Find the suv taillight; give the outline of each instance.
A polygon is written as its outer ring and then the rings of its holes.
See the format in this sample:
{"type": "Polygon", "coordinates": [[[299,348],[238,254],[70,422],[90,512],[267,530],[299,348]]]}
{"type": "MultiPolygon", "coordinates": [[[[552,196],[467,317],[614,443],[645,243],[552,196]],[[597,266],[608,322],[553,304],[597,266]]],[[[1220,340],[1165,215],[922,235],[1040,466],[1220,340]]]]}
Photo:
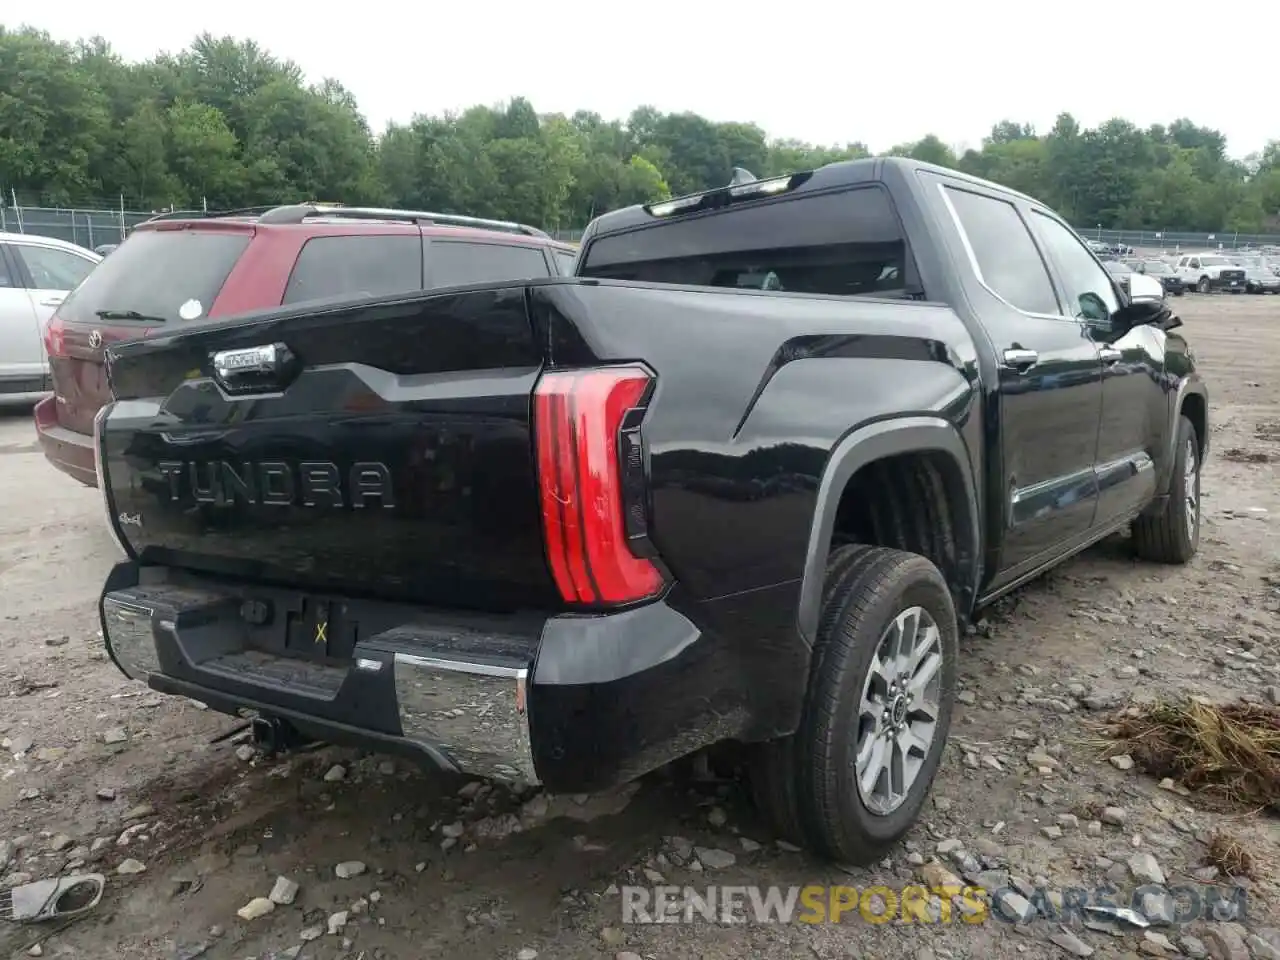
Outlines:
{"type": "Polygon", "coordinates": [[[46,353],[49,358],[55,358],[65,356],[65,326],[61,318],[55,313],[50,319],[45,329],[44,341],[46,353]]]}
{"type": "Polygon", "coordinates": [[[543,374],[534,392],[534,427],[542,513],[549,563],[558,589],[565,602],[593,605],[623,604],[653,597],[665,586],[665,576],[655,563],[632,548],[647,542],[646,483],[640,425],[652,381],[650,373],[641,367],[625,366],[543,374]]]}

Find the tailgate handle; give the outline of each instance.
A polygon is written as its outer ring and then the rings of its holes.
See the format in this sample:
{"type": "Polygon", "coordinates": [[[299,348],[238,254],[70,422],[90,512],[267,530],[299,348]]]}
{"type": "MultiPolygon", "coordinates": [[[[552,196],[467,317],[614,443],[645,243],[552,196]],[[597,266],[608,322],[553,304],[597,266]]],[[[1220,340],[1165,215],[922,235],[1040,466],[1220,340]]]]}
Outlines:
{"type": "Polygon", "coordinates": [[[283,342],[249,348],[221,351],[212,354],[212,364],[215,377],[223,387],[232,392],[239,392],[283,387],[287,385],[296,369],[295,356],[283,342]]]}

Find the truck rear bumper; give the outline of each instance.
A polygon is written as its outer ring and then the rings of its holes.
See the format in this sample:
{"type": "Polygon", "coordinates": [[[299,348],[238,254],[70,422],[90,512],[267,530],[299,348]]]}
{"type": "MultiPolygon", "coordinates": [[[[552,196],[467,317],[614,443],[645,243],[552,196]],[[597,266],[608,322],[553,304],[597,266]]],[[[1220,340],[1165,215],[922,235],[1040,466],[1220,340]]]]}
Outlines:
{"type": "MultiPolygon", "coordinates": [[[[104,638],[112,659],[126,675],[164,693],[187,696],[228,714],[284,720],[311,738],[416,756],[448,771],[544,785],[560,792],[587,792],[625,782],[674,758],[738,733],[745,715],[713,694],[728,673],[714,652],[722,646],[697,630],[689,620],[661,601],[621,613],[593,616],[441,619],[394,604],[332,599],[332,608],[359,625],[360,639],[336,657],[310,656],[296,644],[284,650],[268,625],[249,623],[246,603],[273,607],[277,623],[295,618],[300,596],[283,591],[192,580],[181,573],[131,562],[120,563],[109,576],[99,604],[104,638]]],[[[339,614],[329,622],[336,632],[339,614]]]]}

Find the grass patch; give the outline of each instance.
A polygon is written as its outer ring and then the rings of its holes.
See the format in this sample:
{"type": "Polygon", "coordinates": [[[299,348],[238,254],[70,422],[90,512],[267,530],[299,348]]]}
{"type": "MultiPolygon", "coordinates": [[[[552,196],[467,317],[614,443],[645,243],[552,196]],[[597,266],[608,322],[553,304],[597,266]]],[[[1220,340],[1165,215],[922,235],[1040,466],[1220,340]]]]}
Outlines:
{"type": "Polygon", "coordinates": [[[1129,753],[1139,768],[1157,778],[1170,778],[1201,796],[1234,806],[1280,814],[1280,707],[1244,703],[1208,704],[1194,698],[1175,702],[1161,701],[1129,707],[1108,725],[1108,732],[1115,742],[1108,749],[1108,754],[1129,753]]]}
{"type": "Polygon", "coordinates": [[[1206,862],[1218,868],[1223,875],[1230,877],[1242,877],[1255,878],[1257,874],[1258,864],[1256,859],[1236,837],[1224,831],[1220,830],[1213,834],[1206,856],[1206,862]]]}

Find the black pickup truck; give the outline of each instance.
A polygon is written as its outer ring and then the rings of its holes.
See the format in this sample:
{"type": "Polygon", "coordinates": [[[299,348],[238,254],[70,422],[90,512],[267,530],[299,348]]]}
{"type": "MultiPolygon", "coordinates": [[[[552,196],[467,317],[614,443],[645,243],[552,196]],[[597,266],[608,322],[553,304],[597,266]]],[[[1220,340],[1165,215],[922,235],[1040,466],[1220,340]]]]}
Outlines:
{"type": "Polygon", "coordinates": [[[386,299],[305,304],[201,324],[110,348],[112,395],[94,429],[107,520],[128,557],[109,573],[99,607],[108,650],[121,671],[159,690],[254,718],[265,737],[318,739],[409,753],[454,771],[522,780],[564,793],[600,790],[726,741],[747,752],[756,800],[783,835],[839,862],[867,862],[904,834],[922,808],[950,726],[961,628],[982,606],[1094,542],[1127,526],[1142,558],[1183,564],[1198,547],[1200,466],[1208,448],[1207,393],[1169,307],[1138,278],[1127,295],[1063,220],[1030,198],[948,170],[901,159],[870,158],[603,215],[586,230],[574,277],[457,287],[386,299]]]}

